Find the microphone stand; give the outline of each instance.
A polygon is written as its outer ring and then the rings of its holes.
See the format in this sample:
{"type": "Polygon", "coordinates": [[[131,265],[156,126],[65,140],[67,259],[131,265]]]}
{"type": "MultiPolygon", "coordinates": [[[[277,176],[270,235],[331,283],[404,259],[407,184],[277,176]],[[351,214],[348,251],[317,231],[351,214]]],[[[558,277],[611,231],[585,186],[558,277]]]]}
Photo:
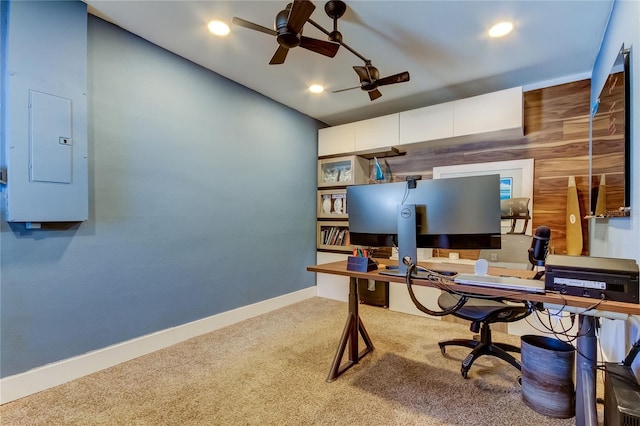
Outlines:
{"type": "MultiPolygon", "coordinates": [[[[540,267],[545,265],[545,259],[536,259],[533,254],[534,250],[533,248],[529,248],[528,253],[529,251],[529,260],[532,266],[532,269],[536,266],[540,267]]],[[[536,280],[540,280],[545,273],[544,269],[543,271],[538,270],[532,279],[536,280]]]]}

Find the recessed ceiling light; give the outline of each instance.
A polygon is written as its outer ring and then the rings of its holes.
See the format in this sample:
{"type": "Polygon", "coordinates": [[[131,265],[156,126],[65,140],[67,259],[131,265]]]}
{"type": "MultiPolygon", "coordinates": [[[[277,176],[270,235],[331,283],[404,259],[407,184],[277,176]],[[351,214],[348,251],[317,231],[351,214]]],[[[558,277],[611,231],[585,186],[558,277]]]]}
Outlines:
{"type": "Polygon", "coordinates": [[[324,91],[324,87],[322,85],[316,84],[311,84],[308,89],[311,93],[315,93],[316,94],[321,93],[324,91]]]}
{"type": "Polygon", "coordinates": [[[496,24],[489,30],[489,34],[490,36],[495,38],[504,36],[511,32],[513,29],[513,24],[512,22],[504,21],[506,22],[501,22],[496,24]]]}
{"type": "Polygon", "coordinates": [[[216,35],[221,36],[225,36],[229,34],[230,30],[229,26],[225,23],[221,21],[215,20],[214,21],[210,21],[208,24],[208,28],[210,32],[216,35]]]}

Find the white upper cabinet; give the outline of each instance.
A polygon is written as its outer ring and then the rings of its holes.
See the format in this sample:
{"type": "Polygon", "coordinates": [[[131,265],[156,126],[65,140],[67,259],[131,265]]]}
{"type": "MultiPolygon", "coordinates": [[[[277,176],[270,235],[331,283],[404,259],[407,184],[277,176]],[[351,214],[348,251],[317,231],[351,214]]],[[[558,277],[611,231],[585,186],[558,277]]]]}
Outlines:
{"type": "Polygon", "coordinates": [[[421,147],[423,143],[435,141],[446,141],[446,143],[459,143],[463,141],[516,138],[524,136],[523,99],[522,86],[510,89],[417,109],[319,130],[319,139],[318,156],[324,156],[355,153],[390,147],[399,147],[406,149],[421,147]]]}
{"type": "Polygon", "coordinates": [[[356,122],[355,147],[356,152],[388,147],[393,146],[397,146],[399,142],[399,114],[392,114],[388,115],[356,122]]]}
{"type": "Polygon", "coordinates": [[[341,154],[351,154],[356,152],[389,147],[397,145],[399,140],[399,114],[388,115],[360,121],[337,126],[330,127],[319,130],[318,143],[318,157],[341,154]]]}
{"type": "Polygon", "coordinates": [[[399,142],[401,145],[449,138],[453,136],[454,122],[454,113],[453,102],[450,102],[442,104],[420,108],[399,113],[399,142]]]}
{"type": "Polygon", "coordinates": [[[319,157],[338,154],[353,153],[355,150],[355,139],[356,123],[348,123],[348,124],[320,129],[318,135],[318,155],[319,157]]]}
{"type": "Polygon", "coordinates": [[[464,99],[453,102],[454,108],[454,137],[472,135],[489,134],[500,131],[500,135],[506,137],[523,136],[523,100],[522,87],[517,87],[496,92],[464,99]]]}

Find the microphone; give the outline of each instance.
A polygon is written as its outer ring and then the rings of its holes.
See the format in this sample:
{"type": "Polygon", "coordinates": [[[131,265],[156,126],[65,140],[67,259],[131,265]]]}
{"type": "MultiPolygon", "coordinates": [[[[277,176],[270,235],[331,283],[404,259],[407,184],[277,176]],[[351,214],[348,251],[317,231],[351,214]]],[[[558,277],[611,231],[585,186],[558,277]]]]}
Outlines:
{"type": "Polygon", "coordinates": [[[532,242],[531,247],[529,250],[529,260],[532,265],[543,266],[547,255],[550,236],[551,232],[549,227],[545,226],[539,226],[536,230],[532,242]]]}

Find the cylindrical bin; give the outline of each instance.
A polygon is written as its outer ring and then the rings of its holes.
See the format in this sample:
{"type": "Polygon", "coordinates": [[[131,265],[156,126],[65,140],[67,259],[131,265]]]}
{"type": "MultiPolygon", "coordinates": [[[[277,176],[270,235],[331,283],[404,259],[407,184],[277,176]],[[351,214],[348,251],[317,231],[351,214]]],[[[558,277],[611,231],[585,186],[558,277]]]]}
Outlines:
{"type": "Polygon", "coordinates": [[[523,400],[528,407],[541,414],[556,418],[572,418],[575,414],[575,393],[573,380],[575,363],[575,348],[567,343],[554,338],[532,335],[521,336],[521,384],[523,400]]]}

